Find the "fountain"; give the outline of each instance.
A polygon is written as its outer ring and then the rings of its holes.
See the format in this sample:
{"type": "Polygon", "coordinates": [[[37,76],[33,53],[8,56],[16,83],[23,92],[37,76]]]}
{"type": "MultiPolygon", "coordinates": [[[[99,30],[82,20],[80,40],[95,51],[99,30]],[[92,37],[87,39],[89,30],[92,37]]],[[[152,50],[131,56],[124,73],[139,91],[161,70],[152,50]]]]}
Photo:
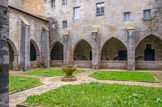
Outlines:
{"type": "Polygon", "coordinates": [[[64,65],[63,64],[62,69],[66,74],[67,75],[63,77],[62,80],[63,81],[69,82],[70,81],[76,81],[78,79],[76,77],[71,74],[77,69],[77,65],[64,65]]]}

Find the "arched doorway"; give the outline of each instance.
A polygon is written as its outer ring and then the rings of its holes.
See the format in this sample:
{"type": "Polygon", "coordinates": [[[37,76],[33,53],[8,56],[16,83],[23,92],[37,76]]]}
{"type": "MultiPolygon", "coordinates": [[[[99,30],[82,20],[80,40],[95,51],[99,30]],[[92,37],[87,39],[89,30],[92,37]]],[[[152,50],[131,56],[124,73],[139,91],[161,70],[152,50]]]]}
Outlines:
{"type": "Polygon", "coordinates": [[[102,50],[101,51],[101,67],[106,68],[126,68],[127,66],[127,50],[124,44],[118,39],[113,37],[114,38],[109,39],[103,46],[102,50]]]}
{"type": "Polygon", "coordinates": [[[74,49],[73,53],[73,57],[74,63],[78,65],[80,67],[91,67],[92,65],[92,48],[90,44],[85,40],[81,39],[83,40],[78,41],[75,46],[74,49]]]}
{"type": "Polygon", "coordinates": [[[135,52],[136,54],[135,53],[136,57],[136,68],[139,69],[137,68],[141,69],[145,68],[147,69],[151,68],[149,69],[155,69],[153,68],[157,69],[161,69],[160,65],[161,67],[160,63],[162,63],[162,40],[156,36],[154,35],[150,35],[146,37],[138,44],[138,45],[135,52]]]}
{"type": "Polygon", "coordinates": [[[62,43],[61,43],[58,41],[57,41],[52,45],[51,49],[51,53],[50,58],[51,59],[50,64],[52,66],[61,66],[63,63],[64,56],[63,55],[63,47],[62,43]]]}
{"type": "Polygon", "coordinates": [[[35,41],[34,40],[30,40],[30,59],[31,65],[30,63],[31,68],[34,68],[39,67],[40,63],[40,54],[39,49],[35,41]]]}
{"type": "Polygon", "coordinates": [[[9,62],[10,70],[19,70],[18,61],[18,53],[16,48],[14,44],[11,40],[8,40],[7,42],[9,49],[9,62]]]}

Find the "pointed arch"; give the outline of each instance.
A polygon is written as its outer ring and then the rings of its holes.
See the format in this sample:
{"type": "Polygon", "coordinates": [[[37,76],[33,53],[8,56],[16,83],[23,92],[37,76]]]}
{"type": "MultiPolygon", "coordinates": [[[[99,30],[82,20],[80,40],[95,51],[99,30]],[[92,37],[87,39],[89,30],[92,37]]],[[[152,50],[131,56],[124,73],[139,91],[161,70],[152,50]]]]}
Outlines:
{"type": "Polygon", "coordinates": [[[144,38],[140,42],[137,46],[135,51],[136,55],[136,60],[139,61],[162,61],[162,39],[159,37],[155,35],[151,34],[149,35],[144,38]]]}
{"type": "Polygon", "coordinates": [[[74,54],[74,58],[73,56],[74,60],[92,60],[92,47],[86,40],[82,39],[80,40],[75,44],[73,52],[74,54]]]}
{"type": "Polygon", "coordinates": [[[63,44],[61,43],[62,42],[56,41],[52,44],[51,49],[51,53],[50,51],[51,55],[51,60],[63,60],[63,44]]]}
{"type": "Polygon", "coordinates": [[[40,57],[40,52],[38,46],[34,40],[32,38],[30,41],[30,59],[31,61],[35,61],[38,60],[39,55],[40,57]]]}
{"type": "Polygon", "coordinates": [[[118,39],[114,37],[113,37],[109,39],[108,39],[104,44],[101,51],[101,60],[127,60],[127,49],[125,45],[124,44],[123,42],[118,39]]]}
{"type": "Polygon", "coordinates": [[[15,67],[16,66],[18,65],[18,52],[15,45],[14,44],[11,40],[7,40],[7,42],[9,47],[9,63],[10,63],[10,68],[12,70],[13,68],[14,70],[18,70],[18,68],[15,67]],[[15,68],[14,68],[15,67],[15,68]]]}
{"type": "Polygon", "coordinates": [[[18,55],[18,52],[14,43],[9,39],[8,41],[7,39],[7,42],[12,48],[14,52],[14,55],[18,55]]]}

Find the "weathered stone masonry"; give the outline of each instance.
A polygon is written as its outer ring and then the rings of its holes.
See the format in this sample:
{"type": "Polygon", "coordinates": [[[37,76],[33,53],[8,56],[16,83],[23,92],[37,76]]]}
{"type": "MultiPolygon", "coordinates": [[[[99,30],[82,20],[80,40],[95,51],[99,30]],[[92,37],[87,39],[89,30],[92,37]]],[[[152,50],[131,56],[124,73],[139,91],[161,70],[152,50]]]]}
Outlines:
{"type": "Polygon", "coordinates": [[[0,107],[9,107],[9,75],[8,70],[9,72],[9,51],[8,53],[9,49],[7,44],[7,40],[9,33],[9,29],[8,12],[8,1],[6,0],[0,0],[0,107]]]}
{"type": "MultiPolygon", "coordinates": [[[[52,46],[57,42],[61,43],[65,49],[65,46],[63,36],[65,31],[69,30],[71,31],[69,35],[70,39],[70,44],[71,49],[69,59],[73,64],[77,64],[82,67],[103,68],[128,68],[128,70],[135,70],[135,68],[140,69],[162,69],[162,15],[162,0],[147,0],[143,1],[139,0],[93,0],[68,0],[66,5],[62,5],[62,1],[58,0],[55,0],[55,7],[51,7],[50,0],[46,0],[47,17],[53,18],[55,23],[50,33],[50,46],[54,47],[52,46]],[[131,22],[135,23],[135,30],[126,30],[127,22],[123,21],[123,12],[131,12],[131,22]],[[100,16],[96,16],[96,3],[101,3],[99,2],[104,2],[104,15],[100,16]],[[151,18],[148,20],[144,20],[143,17],[144,10],[149,10],[147,9],[151,9],[151,18]],[[80,19],[74,19],[74,7],[80,7],[80,19]],[[98,27],[99,31],[97,35],[97,40],[95,43],[92,33],[93,27],[98,27]],[[62,22],[67,20],[68,28],[63,28],[62,22]],[[92,47],[92,53],[90,52],[88,47],[92,47]],[[92,60],[88,57],[92,56],[92,60]],[[75,55],[79,58],[78,61],[75,55]],[[78,48],[75,52],[77,46],[78,48]]],[[[66,62],[59,60],[51,60],[51,66],[57,66],[66,62]]],[[[51,52],[52,55],[56,53],[51,52]]],[[[64,55],[65,53],[68,51],[64,51],[64,55]]]]}
{"type": "Polygon", "coordinates": [[[25,71],[31,68],[42,67],[49,67],[49,38],[48,21],[45,19],[40,18],[27,12],[21,10],[17,8],[10,6],[9,5],[9,9],[10,13],[9,15],[10,17],[9,21],[10,26],[10,30],[9,43],[12,47],[14,51],[14,58],[13,65],[13,69],[16,70],[25,70],[25,71]]]}
{"type": "Polygon", "coordinates": [[[10,49],[10,68],[13,68],[15,70],[26,70],[30,68],[39,67],[60,66],[60,65],[69,63],[72,64],[77,64],[81,67],[88,67],[96,69],[101,68],[119,68],[131,70],[140,69],[162,69],[162,15],[162,0],[147,0],[143,1],[139,0],[80,0],[67,0],[67,5],[62,5],[62,0],[55,0],[55,6],[51,8],[51,0],[35,0],[33,3],[32,0],[9,0],[10,22],[10,34],[8,42],[10,49]],[[136,25],[134,29],[127,29],[128,22],[125,22],[123,18],[124,16],[124,12],[130,12],[130,22],[132,22],[136,25]],[[96,4],[102,2],[104,3],[104,15],[98,16],[96,14],[96,4]],[[80,19],[74,19],[74,7],[80,7],[80,19]],[[143,19],[144,15],[144,11],[149,9],[151,10],[151,15],[150,19],[146,20],[143,19]],[[63,21],[67,21],[67,28],[63,28],[63,21]],[[16,4],[17,1],[20,1],[19,4],[16,4]],[[37,6],[34,9],[33,6],[37,6]],[[41,17],[46,19],[39,18],[41,17]],[[31,8],[29,7],[31,4],[31,8]],[[94,30],[99,29],[96,31],[94,30]]]}

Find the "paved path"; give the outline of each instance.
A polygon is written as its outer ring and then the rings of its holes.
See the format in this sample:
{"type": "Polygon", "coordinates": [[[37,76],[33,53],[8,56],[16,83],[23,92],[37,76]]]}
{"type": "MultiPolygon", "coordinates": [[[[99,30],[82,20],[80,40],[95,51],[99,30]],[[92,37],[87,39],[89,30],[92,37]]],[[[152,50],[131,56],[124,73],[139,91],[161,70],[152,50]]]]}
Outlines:
{"type": "MultiPolygon", "coordinates": [[[[90,74],[95,71],[93,70],[88,70],[86,71],[85,71],[81,73],[74,75],[76,76],[78,80],[74,82],[62,82],[61,80],[62,76],[52,77],[32,76],[34,77],[41,78],[41,79],[44,84],[45,85],[43,85],[33,88],[20,92],[13,94],[10,95],[10,107],[14,107],[18,104],[19,104],[23,101],[29,96],[37,94],[40,94],[48,91],[51,90],[55,89],[61,86],[70,84],[74,85],[76,84],[87,83],[91,81],[97,81],[99,82],[112,84],[116,83],[121,84],[136,85],[149,86],[158,87],[162,87],[162,72],[160,71],[161,72],[155,71],[154,70],[153,75],[159,77],[156,79],[160,80],[160,83],[154,83],[140,82],[124,81],[107,80],[97,80],[93,78],[88,76],[90,74]],[[159,75],[160,73],[160,77],[159,75]],[[158,73],[155,73],[156,72],[158,73]]],[[[24,75],[23,73],[21,74],[21,73],[16,75],[20,75],[27,76],[29,75],[24,75]]],[[[13,73],[9,73],[13,75],[15,74],[13,73]]]]}

